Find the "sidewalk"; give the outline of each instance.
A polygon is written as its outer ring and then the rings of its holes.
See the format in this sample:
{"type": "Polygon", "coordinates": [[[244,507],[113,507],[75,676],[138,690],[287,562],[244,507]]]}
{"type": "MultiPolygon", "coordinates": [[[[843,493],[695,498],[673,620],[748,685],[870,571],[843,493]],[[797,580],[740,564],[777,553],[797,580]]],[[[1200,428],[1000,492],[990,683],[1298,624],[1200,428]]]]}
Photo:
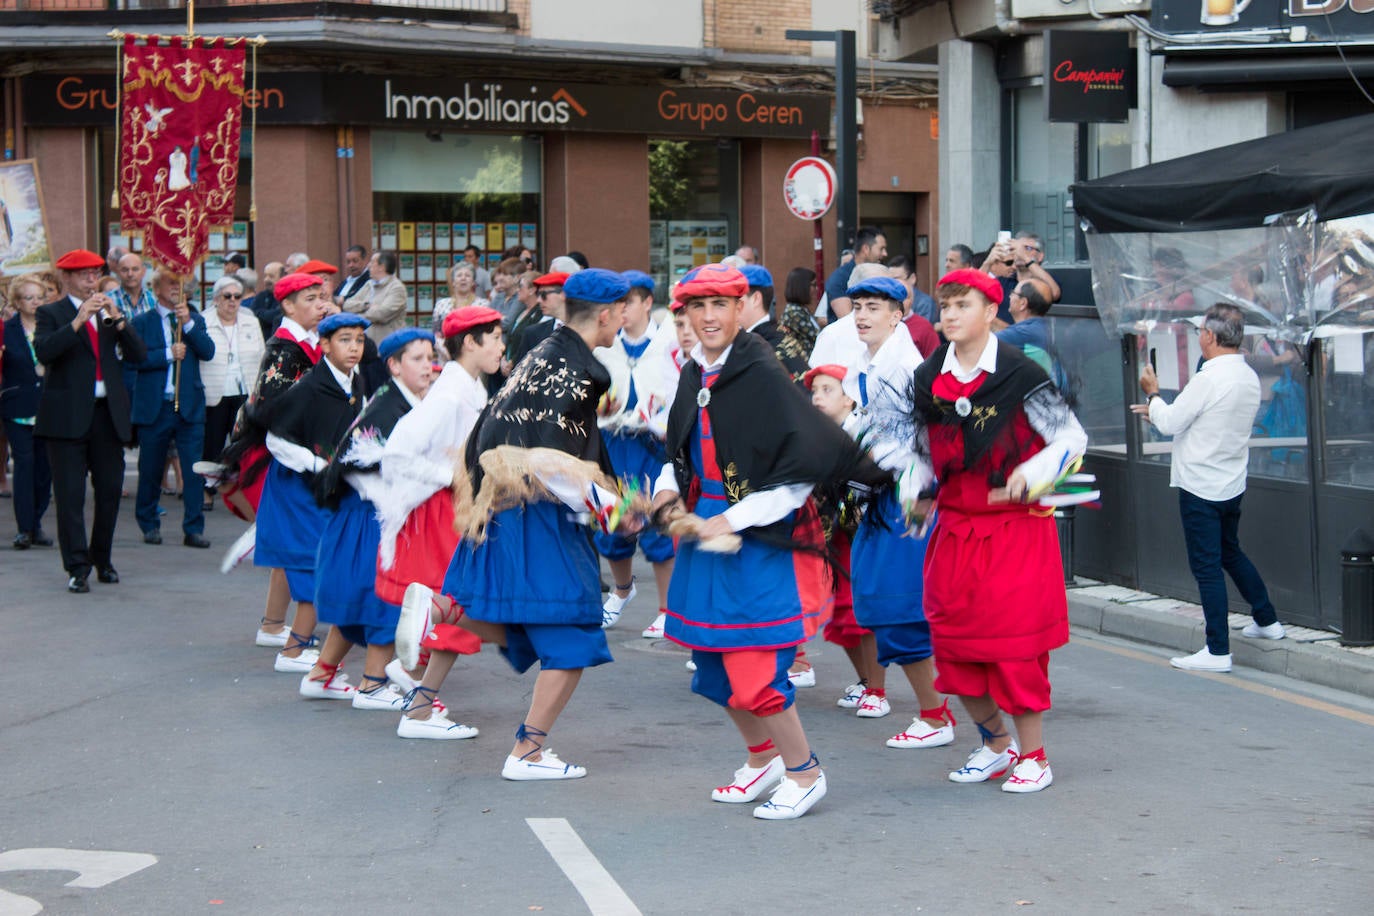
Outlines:
{"type": "MultiPolygon", "coordinates": [[[[1102,634],[1162,646],[1188,655],[1205,643],[1201,606],[1080,577],[1077,586],[1067,590],[1071,625],[1102,634]]],[[[1273,673],[1374,699],[1374,647],[1354,648],[1340,646],[1337,633],[1286,625],[1287,638],[1275,641],[1243,638],[1238,631],[1251,620],[1245,615],[1230,614],[1231,646],[1234,665],[1273,673]]]]}

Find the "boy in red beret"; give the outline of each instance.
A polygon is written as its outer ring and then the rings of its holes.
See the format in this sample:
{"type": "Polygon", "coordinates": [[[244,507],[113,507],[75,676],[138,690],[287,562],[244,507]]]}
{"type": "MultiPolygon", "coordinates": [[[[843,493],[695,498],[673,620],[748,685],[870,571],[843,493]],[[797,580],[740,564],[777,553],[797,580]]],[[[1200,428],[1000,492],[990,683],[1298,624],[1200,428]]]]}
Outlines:
{"type": "Polygon", "coordinates": [[[1087,444],[1086,434],[1045,372],[1015,347],[999,342],[991,332],[1003,291],[996,279],[974,269],[961,269],[943,276],[936,288],[943,331],[949,342],[924,361],[914,376],[914,406],[918,452],[928,445],[929,473],[939,488],[934,502],[940,513],[925,556],[924,602],[937,664],[936,690],[959,696],[984,741],[950,777],[953,782],[985,782],[1011,772],[1001,789],[1014,793],[1037,792],[1051,785],[1052,775],[1043,744],[1042,717],[1050,706],[1049,651],[1068,641],[1067,607],[1053,510],[1035,501],[1075,467],[1087,444]],[[1001,716],[1011,714],[1018,739],[1012,740],[1001,716]]]}

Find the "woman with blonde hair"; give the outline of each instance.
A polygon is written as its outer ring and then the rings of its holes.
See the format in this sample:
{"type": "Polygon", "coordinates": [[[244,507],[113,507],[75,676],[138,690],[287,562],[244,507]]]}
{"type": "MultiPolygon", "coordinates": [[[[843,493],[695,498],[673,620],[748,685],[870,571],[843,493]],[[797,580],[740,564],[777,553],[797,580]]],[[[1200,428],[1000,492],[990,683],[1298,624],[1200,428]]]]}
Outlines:
{"type": "Polygon", "coordinates": [[[16,313],[4,323],[0,347],[0,376],[5,380],[0,392],[0,417],[14,464],[12,498],[18,532],[13,541],[14,550],[25,550],[33,546],[52,546],[53,540],[42,531],[41,521],[50,501],[51,475],[45,449],[35,447],[34,427],[42,386],[43,367],[37,360],[33,347],[37,308],[47,301],[42,279],[34,274],[27,274],[10,281],[6,300],[16,313]]]}
{"type": "Polygon", "coordinates": [[[488,306],[488,301],[478,295],[475,267],[461,260],[450,267],[448,278],[449,296],[440,300],[435,304],[432,316],[433,331],[437,339],[436,349],[441,348],[443,343],[442,329],[445,317],[451,312],[461,308],[472,306],[488,306]]]}

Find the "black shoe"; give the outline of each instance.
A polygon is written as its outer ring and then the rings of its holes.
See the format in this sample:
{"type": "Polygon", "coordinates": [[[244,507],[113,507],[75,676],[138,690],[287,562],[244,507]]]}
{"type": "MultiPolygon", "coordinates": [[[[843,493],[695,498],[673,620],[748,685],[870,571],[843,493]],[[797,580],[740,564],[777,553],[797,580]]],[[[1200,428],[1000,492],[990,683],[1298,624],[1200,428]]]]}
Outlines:
{"type": "Polygon", "coordinates": [[[118,584],[120,580],[117,571],[111,566],[105,566],[97,568],[97,578],[99,582],[107,584],[118,584]]]}
{"type": "Polygon", "coordinates": [[[154,531],[144,532],[143,539],[145,544],[156,545],[162,544],[162,537],[159,530],[152,530],[154,531]]]}
{"type": "Polygon", "coordinates": [[[70,576],[67,588],[70,593],[87,593],[90,591],[86,575],[74,576],[70,576]]]}
{"type": "Polygon", "coordinates": [[[183,546],[204,549],[211,547],[211,542],[199,534],[189,533],[184,536],[183,542],[183,546]]]}
{"type": "Polygon", "coordinates": [[[33,545],[40,547],[52,547],[54,543],[53,539],[47,535],[41,529],[31,533],[30,538],[33,545]]]}
{"type": "Polygon", "coordinates": [[[33,545],[33,539],[30,534],[21,532],[13,538],[13,550],[27,550],[33,545]]]}

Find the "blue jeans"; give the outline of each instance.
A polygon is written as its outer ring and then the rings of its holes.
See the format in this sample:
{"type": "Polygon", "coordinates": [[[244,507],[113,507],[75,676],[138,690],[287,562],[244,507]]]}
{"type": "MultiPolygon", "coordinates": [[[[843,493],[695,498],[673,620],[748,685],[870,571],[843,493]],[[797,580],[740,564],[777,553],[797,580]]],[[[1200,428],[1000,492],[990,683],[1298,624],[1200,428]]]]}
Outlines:
{"type": "Polygon", "coordinates": [[[1241,549],[1237,538],[1243,494],[1222,502],[1208,501],[1180,488],[1179,503],[1190,568],[1197,582],[1205,619],[1207,647],[1212,654],[1229,654],[1228,599],[1223,570],[1229,575],[1243,598],[1250,606],[1254,622],[1263,627],[1277,622],[1277,616],[1259,572],[1241,549]]]}
{"type": "Polygon", "coordinates": [[[204,528],[203,481],[191,468],[200,458],[203,450],[204,422],[192,423],[173,411],[173,402],[169,400],[163,403],[155,423],[138,426],[139,451],[138,464],[139,477],[135,513],[140,528],[145,534],[160,529],[158,505],[170,442],[175,441],[182,474],[184,513],[182,528],[185,534],[201,534],[204,528]]]}
{"type": "Polygon", "coordinates": [[[38,534],[42,528],[42,519],[49,505],[52,481],[46,449],[35,443],[34,426],[4,420],[4,426],[14,464],[12,479],[12,501],[19,533],[38,534]]]}

